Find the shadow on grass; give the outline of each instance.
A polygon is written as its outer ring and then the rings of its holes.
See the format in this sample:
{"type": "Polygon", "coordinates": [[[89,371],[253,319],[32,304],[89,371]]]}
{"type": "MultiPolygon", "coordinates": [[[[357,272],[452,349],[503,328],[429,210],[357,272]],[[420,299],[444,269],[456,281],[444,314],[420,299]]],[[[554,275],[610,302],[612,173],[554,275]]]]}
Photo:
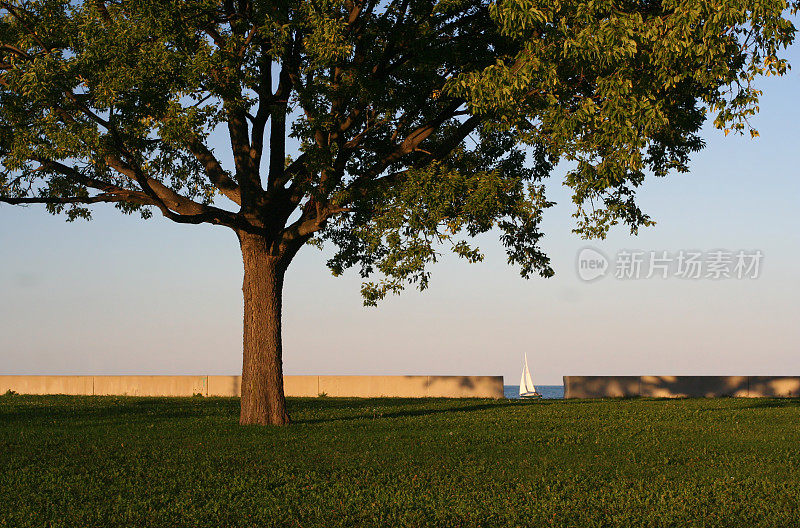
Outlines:
{"type": "MultiPolygon", "coordinates": [[[[171,420],[207,418],[234,422],[238,419],[240,398],[132,397],[98,396],[0,396],[0,423],[7,424],[24,422],[57,421],[71,420],[73,424],[91,425],[94,421],[114,420],[159,422],[171,420]]],[[[295,424],[310,424],[362,420],[388,419],[475,412],[491,409],[516,409],[527,407],[562,404],[562,400],[481,400],[422,398],[288,398],[287,403],[295,424]]],[[[579,403],[600,403],[596,400],[579,403]]]]}
{"type": "Polygon", "coordinates": [[[8,424],[21,421],[62,420],[104,420],[121,418],[132,419],[142,418],[151,421],[159,421],[186,418],[195,418],[215,416],[225,416],[239,409],[238,400],[209,399],[203,398],[185,398],[90,396],[0,396],[0,423],[8,424]]]}
{"type": "MultiPolygon", "coordinates": [[[[361,406],[353,406],[354,400],[348,400],[350,404],[342,407],[354,409],[354,413],[341,416],[337,416],[303,419],[298,419],[293,423],[302,424],[327,423],[344,421],[386,419],[428,416],[433,415],[480,411],[490,409],[495,409],[504,405],[500,403],[487,403],[467,405],[449,405],[445,407],[438,406],[425,408],[419,405],[425,405],[425,401],[419,402],[406,401],[395,405],[393,401],[387,405],[387,401],[382,399],[378,400],[366,399],[361,406]],[[401,409],[405,406],[412,408],[401,409]]],[[[290,405],[290,413],[297,407],[290,405]]],[[[429,404],[431,400],[426,400],[429,404]]]]}
{"type": "Polygon", "coordinates": [[[757,409],[780,408],[787,408],[800,407],[800,398],[787,398],[773,399],[758,399],[751,404],[746,406],[743,406],[742,409],[757,409]]]}
{"type": "Polygon", "coordinates": [[[430,398],[353,398],[319,399],[311,398],[307,399],[289,399],[289,409],[292,416],[301,416],[293,422],[299,424],[309,424],[361,420],[388,419],[477,412],[492,409],[518,409],[524,407],[540,407],[550,405],[563,404],[563,400],[521,400],[501,399],[497,400],[430,398]],[[349,414],[307,418],[301,415],[335,409],[342,410],[352,410],[349,414]]]}

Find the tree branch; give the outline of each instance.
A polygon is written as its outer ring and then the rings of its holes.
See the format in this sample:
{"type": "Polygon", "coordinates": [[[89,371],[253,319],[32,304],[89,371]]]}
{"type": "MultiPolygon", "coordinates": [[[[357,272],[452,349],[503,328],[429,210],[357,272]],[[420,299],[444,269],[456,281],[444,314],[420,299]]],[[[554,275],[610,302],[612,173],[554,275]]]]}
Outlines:
{"type": "Polygon", "coordinates": [[[102,193],[94,196],[84,197],[17,197],[19,198],[0,196],[0,202],[16,205],[23,204],[51,204],[55,205],[62,204],[79,204],[110,203],[123,202],[136,203],[142,205],[157,205],[152,202],[140,202],[135,199],[128,196],[120,195],[113,193],[102,193]]]}
{"type": "Polygon", "coordinates": [[[241,192],[239,186],[228,175],[212,152],[200,139],[195,136],[186,137],[187,148],[203,166],[209,179],[222,194],[239,205],[241,205],[241,192]]]}
{"type": "Polygon", "coordinates": [[[141,187],[145,194],[155,201],[157,206],[167,218],[179,223],[201,223],[205,222],[233,227],[241,223],[236,215],[228,211],[209,205],[200,204],[181,195],[169,188],[159,181],[148,177],[139,170],[128,165],[118,158],[109,154],[105,159],[107,165],[123,175],[134,181],[141,187]]]}
{"type": "MultiPolygon", "coordinates": [[[[454,133],[441,143],[438,148],[431,152],[427,153],[413,164],[410,168],[417,169],[423,168],[432,162],[437,160],[444,159],[471,133],[475,130],[482,120],[482,116],[472,116],[459,126],[454,133]]],[[[376,169],[385,163],[380,163],[366,174],[357,178],[348,186],[347,195],[356,195],[366,193],[366,185],[371,181],[376,182],[381,185],[394,184],[400,176],[407,173],[409,169],[390,174],[378,179],[374,179],[390,164],[385,164],[380,171],[376,169]]]]}
{"type": "MultiPolygon", "coordinates": [[[[271,116],[270,131],[270,152],[268,178],[268,189],[276,188],[276,182],[284,174],[286,155],[286,115],[289,96],[293,88],[292,76],[289,71],[296,69],[295,55],[296,49],[294,35],[287,45],[286,56],[281,67],[277,89],[271,96],[269,101],[259,103],[265,105],[265,110],[271,116]]],[[[262,112],[261,105],[258,113],[262,112]]]]}
{"type": "Polygon", "coordinates": [[[154,205],[154,201],[145,194],[141,192],[121,187],[83,174],[78,170],[74,168],[53,160],[36,156],[32,159],[40,164],[41,169],[49,170],[60,173],[75,182],[91,188],[103,191],[107,193],[120,195],[124,194],[141,201],[145,201],[150,205],[154,205]]]}
{"type": "MultiPolygon", "coordinates": [[[[446,121],[452,118],[462,103],[459,99],[448,105],[439,115],[432,119],[409,134],[393,150],[355,180],[352,185],[358,185],[377,176],[393,163],[397,161],[405,155],[415,150],[423,141],[429,137],[446,121]]],[[[470,133],[467,132],[464,137],[470,133]]]]}

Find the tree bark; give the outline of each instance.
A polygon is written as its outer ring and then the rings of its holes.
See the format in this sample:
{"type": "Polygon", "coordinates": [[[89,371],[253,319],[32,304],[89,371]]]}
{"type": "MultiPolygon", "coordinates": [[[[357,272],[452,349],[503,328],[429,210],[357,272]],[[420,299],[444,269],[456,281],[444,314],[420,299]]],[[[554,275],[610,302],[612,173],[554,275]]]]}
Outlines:
{"type": "Polygon", "coordinates": [[[283,384],[281,325],[282,291],[286,265],[282,257],[269,254],[266,240],[260,236],[242,232],[239,236],[244,266],[243,294],[244,302],[243,363],[241,387],[241,402],[240,425],[286,425],[291,421],[286,407],[283,384]]]}

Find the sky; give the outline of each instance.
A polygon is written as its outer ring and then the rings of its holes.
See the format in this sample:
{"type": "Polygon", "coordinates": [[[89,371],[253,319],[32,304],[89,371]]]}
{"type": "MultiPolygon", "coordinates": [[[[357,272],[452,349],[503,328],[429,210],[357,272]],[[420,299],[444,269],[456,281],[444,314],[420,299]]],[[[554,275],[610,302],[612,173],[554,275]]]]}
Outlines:
{"type": "MultiPolygon", "coordinates": [[[[797,155],[800,136],[800,52],[796,45],[787,55],[799,68],[785,77],[761,79],[761,112],[752,122],[762,136],[756,140],[724,134],[708,126],[703,133],[708,147],[694,156],[689,173],[646,180],[638,200],[658,224],[632,237],[624,227],[613,230],[606,240],[582,240],[575,234],[569,192],[560,184],[565,170],[556,170],[548,182],[548,194],[558,204],[545,214],[543,247],[551,256],[556,277],[524,280],[511,265],[495,236],[480,237],[486,261],[474,265],[450,256],[434,266],[430,289],[421,293],[412,289],[373,308],[361,306],[360,279],[355,271],[334,278],[325,266],[327,252],[306,246],[287,272],[284,302],[284,365],[286,374],[395,375],[503,375],[506,384],[517,384],[526,353],[535,384],[560,384],[563,375],[799,375],[800,365],[797,297],[800,292],[800,182],[797,155]],[[706,266],[715,251],[762,255],[758,269],[743,278],[677,278],[674,260],[666,278],[645,278],[650,251],[673,258],[699,252],[706,266]],[[609,265],[604,276],[585,282],[578,273],[578,252],[588,247],[604,255],[609,265]],[[626,271],[624,253],[644,257],[641,279],[615,277],[618,270],[626,271]]],[[[62,217],[48,215],[43,208],[0,205],[0,374],[240,374],[242,337],[241,258],[235,235],[225,227],[183,226],[158,218],[145,221],[102,205],[94,209],[94,221],[66,223],[62,217]]]]}

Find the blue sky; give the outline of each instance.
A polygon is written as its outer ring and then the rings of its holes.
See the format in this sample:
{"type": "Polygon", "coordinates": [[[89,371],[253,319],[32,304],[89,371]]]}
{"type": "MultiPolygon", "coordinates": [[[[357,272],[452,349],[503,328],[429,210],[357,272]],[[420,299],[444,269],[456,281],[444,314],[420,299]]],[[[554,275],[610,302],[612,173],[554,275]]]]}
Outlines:
{"type": "MultiPolygon", "coordinates": [[[[796,46],[788,55],[799,68],[782,79],[763,79],[761,113],[753,121],[762,138],[726,137],[709,126],[704,133],[708,147],[694,157],[690,173],[648,180],[640,192],[640,204],[659,223],[633,238],[621,227],[603,241],[583,241],[573,234],[572,207],[557,170],[549,183],[549,195],[559,203],[546,214],[544,246],[552,257],[556,278],[521,280],[494,237],[481,238],[486,261],[474,266],[450,257],[434,267],[431,288],[422,294],[411,290],[374,308],[362,307],[359,295],[360,279],[354,272],[335,279],[325,267],[326,254],[309,247],[301,252],[287,275],[284,308],[284,357],[286,374],[502,374],[509,385],[518,383],[523,353],[527,352],[535,383],[554,384],[567,374],[799,374],[800,368],[798,310],[800,247],[800,179],[797,159],[800,116],[795,94],[800,93],[800,55],[796,46]],[[624,281],[609,277],[587,284],[576,275],[576,253],[588,244],[613,257],[619,250],[761,250],[764,255],[760,276],[753,280],[682,280],[674,278],[624,281]]],[[[144,222],[102,206],[95,209],[94,221],[69,224],[37,207],[0,207],[0,374],[235,374],[241,370],[241,260],[235,235],[225,228],[177,225],[159,218],[144,222]]]]}

